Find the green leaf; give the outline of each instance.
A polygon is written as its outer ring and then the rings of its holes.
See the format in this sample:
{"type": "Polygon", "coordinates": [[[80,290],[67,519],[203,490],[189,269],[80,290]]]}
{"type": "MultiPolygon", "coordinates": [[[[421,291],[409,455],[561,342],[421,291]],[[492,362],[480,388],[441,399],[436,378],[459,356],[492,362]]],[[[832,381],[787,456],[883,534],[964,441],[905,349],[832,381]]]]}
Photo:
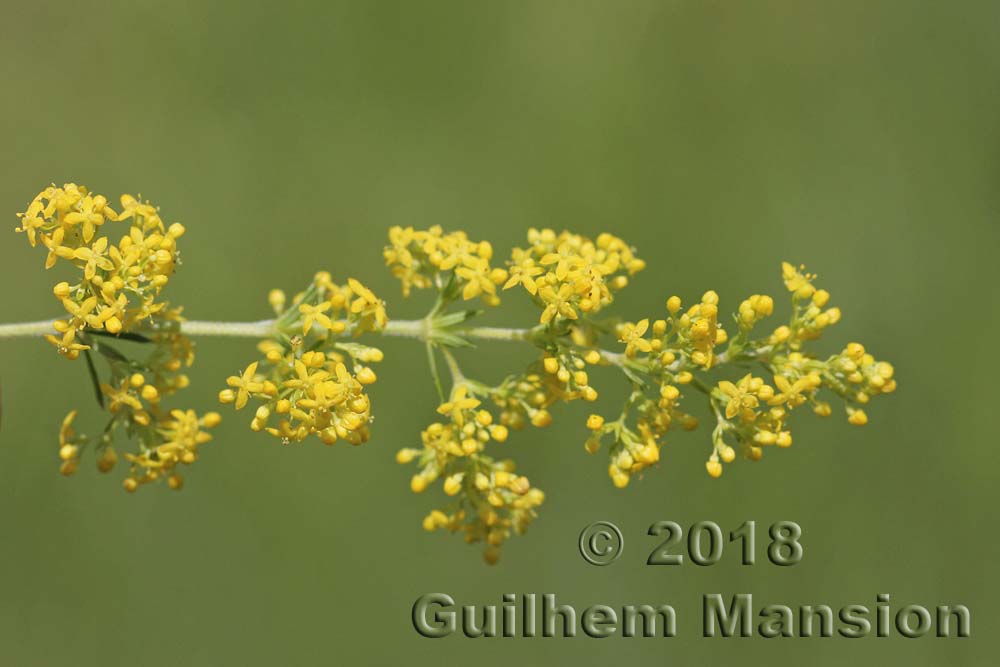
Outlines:
{"type": "Polygon", "coordinates": [[[433,321],[434,327],[445,328],[457,325],[482,314],[484,310],[466,310],[463,311],[445,314],[434,317],[433,321]]]}
{"type": "Polygon", "coordinates": [[[90,350],[85,350],[84,353],[89,376],[91,380],[98,404],[102,409],[105,408],[103,391],[101,391],[99,378],[93,360],[90,350]]]}
{"type": "Polygon", "coordinates": [[[444,394],[436,357],[434,344],[429,341],[426,344],[426,350],[427,352],[429,365],[436,389],[441,403],[444,403],[446,399],[444,394]]]}
{"type": "Polygon", "coordinates": [[[431,333],[431,339],[436,343],[447,347],[460,348],[473,348],[476,346],[465,338],[459,335],[454,334],[441,330],[436,330],[431,333]]]}

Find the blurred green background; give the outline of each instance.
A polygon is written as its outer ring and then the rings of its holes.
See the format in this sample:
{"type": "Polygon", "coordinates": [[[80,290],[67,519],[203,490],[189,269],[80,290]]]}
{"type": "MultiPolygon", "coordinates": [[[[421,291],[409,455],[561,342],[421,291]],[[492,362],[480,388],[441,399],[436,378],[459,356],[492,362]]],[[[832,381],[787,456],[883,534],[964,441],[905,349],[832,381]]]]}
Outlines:
{"type": "MultiPolygon", "coordinates": [[[[64,413],[93,402],[83,366],[63,362],[42,342],[21,339],[0,345],[4,408],[0,445],[0,663],[7,665],[507,664],[645,662],[774,664],[989,664],[996,647],[996,527],[996,313],[1000,43],[996,2],[496,2],[492,3],[4,2],[0,24],[1,206],[8,220],[0,251],[5,322],[46,318],[57,311],[41,254],[12,232],[15,216],[46,183],[74,180],[111,196],[138,191],[160,205],[166,220],[186,223],[182,266],[168,293],[192,318],[246,320],[267,316],[266,292],[275,285],[296,290],[318,269],[359,277],[388,299],[395,317],[420,316],[426,302],[404,303],[379,254],[388,225],[440,225],[490,239],[502,255],[532,226],[613,231],[635,244],[650,265],[619,298],[618,312],[635,317],[658,313],[670,292],[691,299],[714,287],[730,309],[751,292],[781,293],[779,261],[807,262],[845,314],[818,349],[826,353],[855,338],[897,366],[900,391],[873,404],[868,428],[800,415],[793,448],[729,466],[720,481],[704,475],[708,431],[672,435],[659,467],[623,493],[612,489],[601,458],[583,452],[585,405],[564,406],[549,431],[524,431],[504,446],[549,498],[528,536],[510,541],[498,568],[483,566],[477,549],[419,527],[436,495],[414,496],[392,453],[415,440],[436,406],[420,347],[408,341],[387,341],[375,397],[375,438],[363,448],[311,444],[285,449],[245,428],[249,415],[226,419],[180,493],[154,488],[129,496],[87,463],[72,480],[57,474],[55,435],[64,413]],[[671,602],[681,618],[677,639],[425,640],[410,626],[410,606],[424,592],[449,592],[461,603],[498,603],[502,592],[552,592],[575,605],[671,602]],[[891,593],[896,604],[965,603],[973,612],[973,639],[753,640],[700,639],[701,594],[753,592],[758,603],[874,604],[876,592],[891,593]],[[797,520],[804,528],[805,559],[797,568],[739,567],[732,549],[717,567],[647,568],[649,523],[717,520],[727,531],[746,521],[797,520]],[[610,568],[589,567],[576,552],[579,530],[599,518],[617,522],[626,534],[626,554],[610,568]]],[[[253,350],[251,341],[202,341],[185,403],[207,410],[226,375],[245,365],[253,350]]],[[[461,356],[469,371],[496,380],[532,355],[516,345],[461,356]]],[[[618,405],[625,384],[610,372],[600,378],[603,406],[618,405]]],[[[532,310],[515,296],[510,307],[508,325],[530,322],[532,310]]]]}

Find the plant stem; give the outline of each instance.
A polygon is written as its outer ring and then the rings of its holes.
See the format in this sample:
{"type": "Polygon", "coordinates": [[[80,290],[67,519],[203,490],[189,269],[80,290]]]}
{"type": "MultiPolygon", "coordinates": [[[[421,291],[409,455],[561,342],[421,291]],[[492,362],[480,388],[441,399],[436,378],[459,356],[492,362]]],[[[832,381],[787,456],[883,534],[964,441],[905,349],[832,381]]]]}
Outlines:
{"type": "Polygon", "coordinates": [[[239,337],[262,338],[268,336],[272,331],[275,320],[263,320],[255,322],[224,322],[189,320],[181,323],[181,333],[192,336],[239,337]]]}
{"type": "Polygon", "coordinates": [[[485,340],[518,341],[524,341],[529,339],[531,330],[527,329],[506,328],[492,327],[471,327],[457,330],[458,334],[471,338],[485,340]]]}
{"type": "MultiPolygon", "coordinates": [[[[189,320],[181,322],[180,329],[185,335],[198,336],[248,338],[263,338],[271,334],[275,323],[273,319],[250,322],[232,322],[189,320]]],[[[456,334],[474,339],[501,341],[522,341],[529,339],[530,329],[501,328],[497,327],[472,327],[453,330],[456,334]]],[[[0,338],[10,338],[40,336],[54,331],[52,326],[53,320],[8,324],[0,324],[0,338]]],[[[382,334],[386,336],[426,339],[427,335],[426,320],[394,320],[388,322],[382,334]]]]}
{"type": "Polygon", "coordinates": [[[459,367],[456,359],[447,348],[442,348],[441,351],[446,361],[452,378],[453,388],[464,381],[465,378],[459,367]]]}
{"type": "Polygon", "coordinates": [[[40,336],[49,333],[54,333],[52,325],[53,320],[45,320],[43,321],[8,324],[0,324],[0,338],[8,338],[32,336],[40,336]]]}

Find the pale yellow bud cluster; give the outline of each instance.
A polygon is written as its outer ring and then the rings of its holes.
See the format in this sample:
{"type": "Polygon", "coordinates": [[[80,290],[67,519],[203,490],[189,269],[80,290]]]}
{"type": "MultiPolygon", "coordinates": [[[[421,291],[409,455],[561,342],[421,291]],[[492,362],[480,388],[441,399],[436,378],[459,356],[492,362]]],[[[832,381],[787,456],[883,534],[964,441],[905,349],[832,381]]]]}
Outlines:
{"type": "Polygon", "coordinates": [[[833,389],[850,403],[846,407],[850,424],[865,425],[868,421],[867,413],[857,405],[865,405],[876,395],[893,393],[896,389],[895,371],[890,363],[876,360],[860,343],[850,343],[843,351],[828,362],[828,382],[833,389]]]}
{"type": "Polygon", "coordinates": [[[481,543],[485,546],[483,556],[486,563],[495,564],[499,559],[501,546],[513,534],[522,534],[537,515],[536,508],[544,502],[545,495],[540,489],[533,488],[526,477],[515,474],[513,463],[509,461],[496,462],[487,457],[477,455],[457,462],[467,467],[462,471],[450,474],[444,482],[445,493],[453,499],[447,507],[433,510],[423,519],[423,528],[428,531],[443,529],[453,533],[460,532],[468,544],[481,543]]]}
{"type": "MultiPolygon", "coordinates": [[[[714,364],[714,347],[727,341],[727,334],[719,324],[718,317],[718,308],[719,298],[716,292],[710,290],[703,295],[700,303],[694,305],[679,317],[672,314],[672,325],[679,342],[678,347],[685,351],[693,365],[708,369],[714,364]]],[[[671,305],[668,301],[668,313],[671,305]]]]}
{"type": "Polygon", "coordinates": [[[504,442],[508,434],[506,426],[494,423],[493,414],[481,408],[481,401],[470,394],[466,384],[460,383],[453,388],[450,398],[438,408],[438,413],[448,418],[447,422],[433,422],[422,434],[422,449],[404,448],[396,454],[397,463],[406,464],[416,461],[420,470],[411,478],[411,491],[421,493],[435,480],[442,479],[443,493],[454,499],[447,510],[434,510],[424,520],[424,529],[431,530],[446,528],[452,532],[463,531],[467,542],[486,542],[487,548],[484,557],[492,564],[499,558],[499,546],[514,532],[521,533],[535,516],[535,509],[544,499],[542,492],[532,488],[527,478],[513,473],[513,463],[508,461],[497,463],[482,453],[489,441],[504,442]]]}
{"type": "Polygon", "coordinates": [[[632,476],[659,462],[663,437],[673,423],[679,422],[684,429],[691,429],[697,425],[696,419],[676,409],[676,402],[681,393],[674,385],[662,384],[658,400],[634,395],[628,407],[639,415],[634,430],[626,425],[627,411],[616,422],[607,422],[600,415],[592,414],[587,418],[587,426],[592,432],[585,444],[586,452],[593,454],[599,450],[605,437],[610,436],[612,440],[609,450],[608,473],[615,487],[622,488],[628,485],[632,476]]]}
{"type": "Polygon", "coordinates": [[[757,295],[755,294],[740,303],[738,310],[737,317],[740,329],[746,331],[752,329],[757,322],[766,317],[770,316],[773,312],[774,303],[772,298],[767,295],[757,295]]]}
{"type": "MultiPolygon", "coordinates": [[[[446,471],[452,467],[455,460],[479,454],[490,441],[505,442],[508,436],[508,428],[502,424],[495,424],[493,416],[489,411],[481,408],[481,401],[468,393],[468,386],[459,383],[453,390],[450,399],[439,406],[438,413],[448,418],[448,422],[434,422],[422,432],[423,450],[403,449],[397,455],[397,461],[408,464],[417,454],[421,454],[421,468],[411,481],[412,490],[419,493],[446,471]]],[[[446,479],[446,493],[449,485],[446,479]]]]}
{"type": "Polygon", "coordinates": [[[718,424],[713,441],[713,451],[707,466],[708,473],[715,478],[722,474],[722,463],[732,462],[735,458],[735,450],[724,441],[725,434],[732,434],[743,447],[745,455],[754,460],[760,460],[763,446],[789,447],[793,442],[785,421],[791,408],[802,403],[807,398],[802,392],[812,393],[819,384],[819,377],[814,375],[807,376],[792,383],[782,376],[775,376],[776,389],[759,378],[748,374],[735,383],[723,380],[719,382],[711,399],[723,405],[724,416],[718,415],[718,424]]]}
{"type": "MultiPolygon", "coordinates": [[[[597,401],[598,392],[590,383],[590,376],[586,369],[587,362],[584,357],[567,350],[551,356],[547,355],[541,360],[544,372],[556,380],[561,386],[558,390],[558,398],[565,401],[575,400],[579,398],[589,402],[597,401]]],[[[547,397],[543,404],[551,404],[547,397]]],[[[545,384],[551,387],[551,382],[545,384]]]]}

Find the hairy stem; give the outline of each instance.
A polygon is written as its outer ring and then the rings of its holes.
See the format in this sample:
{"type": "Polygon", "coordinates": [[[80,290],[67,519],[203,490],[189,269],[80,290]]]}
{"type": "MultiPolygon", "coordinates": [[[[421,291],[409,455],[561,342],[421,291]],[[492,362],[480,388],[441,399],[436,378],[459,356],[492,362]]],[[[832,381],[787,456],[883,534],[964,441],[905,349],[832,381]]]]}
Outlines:
{"type": "MultiPolygon", "coordinates": [[[[274,319],[249,322],[232,322],[189,320],[181,322],[180,328],[184,334],[192,336],[231,337],[238,338],[262,338],[272,334],[275,323],[274,319]]],[[[529,339],[530,329],[501,328],[497,327],[471,327],[453,330],[456,334],[473,339],[500,341],[522,341],[529,339]]],[[[52,320],[9,324],[0,324],[0,338],[11,338],[39,336],[53,332],[52,320]]],[[[395,320],[388,322],[382,334],[386,336],[426,339],[428,334],[426,320],[395,320]]]]}

